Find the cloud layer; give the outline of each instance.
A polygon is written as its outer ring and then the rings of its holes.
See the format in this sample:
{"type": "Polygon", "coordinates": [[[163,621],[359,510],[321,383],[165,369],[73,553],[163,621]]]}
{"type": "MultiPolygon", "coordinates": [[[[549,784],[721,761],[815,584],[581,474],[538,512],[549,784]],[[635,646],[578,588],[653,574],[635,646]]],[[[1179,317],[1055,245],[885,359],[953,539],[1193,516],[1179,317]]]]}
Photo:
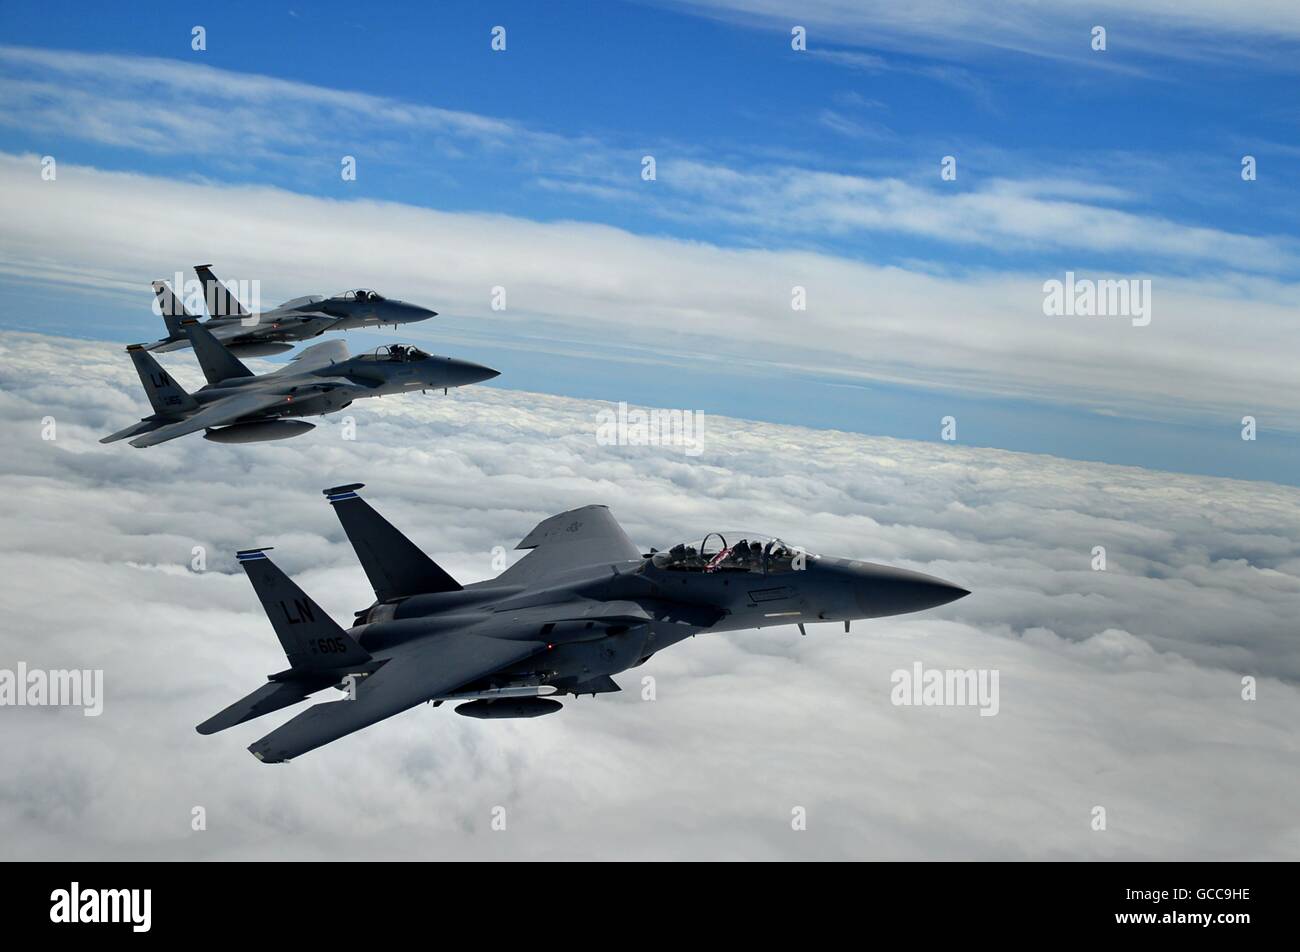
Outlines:
{"type": "MultiPolygon", "coordinates": [[[[1296,430],[1300,388],[1291,357],[1297,286],[1256,277],[1153,278],[1151,326],[1134,328],[1128,318],[1045,317],[1043,283],[1064,273],[946,274],[886,267],[811,252],[739,250],[572,222],[541,223],[508,216],[444,212],[387,202],[330,200],[263,187],[198,184],[63,165],[55,182],[40,182],[38,158],[0,155],[0,198],[9,213],[0,236],[0,269],[12,276],[140,301],[141,314],[151,295],[143,278],[173,274],[181,261],[219,261],[228,276],[260,279],[264,301],[337,288],[336,262],[347,261],[353,280],[407,299],[434,302],[441,312],[479,316],[501,341],[531,348],[570,342],[576,354],[614,346],[650,361],[680,360],[812,375],[840,382],[877,381],[978,395],[1028,399],[1140,418],[1211,423],[1232,433],[1243,415],[1257,416],[1262,426],[1296,430]],[[495,286],[508,291],[505,312],[489,308],[495,286]],[[806,289],[807,311],[791,309],[795,286],[806,289]]],[[[419,325],[410,333],[426,341],[438,328],[419,325]]]]}
{"type": "Polygon", "coordinates": [[[1119,40],[1117,48],[1173,56],[1223,57],[1241,50],[1258,54],[1258,41],[1293,42],[1300,38],[1300,15],[1293,4],[1280,0],[1233,6],[1207,0],[1171,4],[1163,0],[1102,0],[1082,6],[1075,4],[1044,5],[1028,0],[997,2],[990,0],[928,0],[902,5],[881,0],[815,0],[801,5],[796,15],[777,0],[713,0],[688,4],[675,0],[662,0],[664,6],[758,27],[786,32],[795,21],[808,26],[817,43],[898,47],[966,58],[974,51],[1014,51],[1037,57],[1083,60],[1088,54],[1091,27],[1101,23],[1119,40]]]}
{"type": "MultiPolygon", "coordinates": [[[[605,138],[538,129],[518,121],[171,59],[0,45],[0,126],[158,156],[182,156],[202,170],[215,161],[222,177],[265,181],[286,167],[309,189],[336,185],[341,155],[357,153],[363,177],[374,167],[420,169],[451,177],[487,162],[503,162],[509,171],[495,178],[494,190],[512,195],[522,182],[649,214],[676,225],[707,222],[753,234],[833,244],[848,237],[892,234],[933,242],[959,252],[977,249],[993,254],[1070,253],[1080,265],[1118,254],[1184,267],[1216,267],[1255,273],[1295,275],[1300,259],[1294,239],[1279,235],[1251,235],[1173,221],[1141,208],[1139,193],[1076,179],[1078,164],[1043,166],[1040,179],[1016,180],[1006,175],[1025,174],[1026,155],[989,162],[987,145],[958,149],[950,136],[937,152],[916,135],[888,150],[888,172],[863,176],[853,164],[826,169],[824,158],[785,156],[781,162],[760,154],[724,163],[705,145],[658,140],[652,149],[659,163],[653,187],[641,179],[643,149],[606,134],[605,138]],[[983,158],[986,168],[940,183],[938,163],[947,150],[983,158]]],[[[819,122],[849,137],[899,138],[883,125],[823,109],[819,122]]],[[[813,50],[813,57],[875,70],[900,68],[874,55],[813,50]]],[[[952,67],[930,65],[921,72],[946,76],[952,67]]]]}
{"type": "MultiPolygon", "coordinates": [[[[595,404],[489,388],[357,405],[358,439],[342,441],[335,421],[282,445],[220,446],[194,438],[144,452],[94,441],[144,411],[133,370],[117,346],[5,333],[0,336],[0,433],[7,451],[0,486],[11,503],[0,548],[0,600],[5,606],[0,666],[103,667],[108,698],[99,719],[64,709],[0,709],[0,835],[5,857],[469,857],[1292,858],[1300,857],[1300,833],[1287,795],[1300,780],[1293,727],[1300,715],[1300,657],[1293,626],[1300,595],[1300,490],[936,444],[921,444],[717,418],[706,420],[704,454],[691,459],[667,449],[598,446],[595,404]],[[664,652],[622,680],[622,695],[570,703],[562,714],[532,722],[477,722],[425,707],[279,769],[259,765],[242,748],[283,715],[205,739],[192,726],[282,667],[283,657],[232,555],[237,547],[274,544],[279,563],[338,620],[370,601],[365,580],[318,489],[361,479],[372,502],[462,581],[490,577],[493,547],[510,547],[542,517],[584,503],[608,503],[639,545],[662,545],[731,525],[769,531],[815,550],[919,568],[965,584],[975,594],[933,613],[857,624],[850,636],[830,625],[700,637],[664,652]],[[930,667],[995,668],[1001,672],[1001,713],[986,719],[970,708],[914,709],[889,704],[890,672],[919,661],[930,667]],[[1241,676],[1259,677],[1259,700],[1241,700],[1241,676]],[[640,677],[654,677],[658,700],[641,701],[640,677]],[[807,809],[808,831],[790,830],[791,809],[807,809]],[[1093,807],[1107,808],[1108,830],[1089,829],[1093,807]],[[207,809],[207,831],[190,830],[193,806],[207,809]],[[1107,570],[1090,569],[1095,545],[1107,547],[1107,570]],[[195,545],[207,550],[207,571],[190,570],[195,545]],[[507,831],[489,829],[495,806],[506,808],[507,831]],[[56,419],[57,440],[40,439],[45,416],[56,419]]],[[[167,360],[184,384],[198,377],[182,354],[167,360]]]]}

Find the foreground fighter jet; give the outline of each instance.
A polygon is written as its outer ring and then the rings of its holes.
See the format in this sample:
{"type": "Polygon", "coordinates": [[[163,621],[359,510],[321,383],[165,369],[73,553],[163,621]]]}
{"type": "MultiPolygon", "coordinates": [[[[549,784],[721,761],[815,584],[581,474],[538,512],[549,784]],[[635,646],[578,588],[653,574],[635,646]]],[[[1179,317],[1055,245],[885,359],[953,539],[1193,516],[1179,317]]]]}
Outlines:
{"type": "MultiPolygon", "coordinates": [[[[293,342],[313,338],[325,332],[405,324],[437,316],[435,311],[404,302],[385,298],[373,290],[363,289],[348,291],[328,298],[318,295],[295,298],[269,311],[253,314],[217,279],[208,265],[198,265],[194,268],[202,283],[212,316],[203,326],[240,357],[267,356],[291,350],[293,342]]],[[[163,352],[189,347],[190,341],[184,330],[186,322],[194,319],[165,282],[155,281],[153,286],[168,333],[166,338],[143,346],[148,350],[163,352]]]]}
{"type": "Polygon", "coordinates": [[[900,614],[943,605],[969,593],[957,585],[921,573],[863,562],[807,554],[776,540],[748,533],[709,533],[699,542],[641,555],[605,506],[589,506],[552,516],[535,527],[516,547],[532,551],[496,579],[462,586],[359,497],[360,483],[325,490],[375,591],[376,600],[345,631],[273,564],[263,548],[237,554],[288,657],[289,668],[269,676],[268,683],[196,727],[200,734],[210,734],[284,708],[330,685],[348,691],[346,699],[313,705],[248,748],[262,762],[283,762],[427,701],[459,700],[456,713],[477,718],[536,717],[562,708],[549,694],[593,695],[621,690],[611,676],[644,663],[656,652],[695,634],[814,622],[851,620],[900,614]]]}
{"type": "Polygon", "coordinates": [[[190,322],[185,329],[208,383],[192,395],[181,388],[141,345],[130,345],[128,349],[155,413],[137,423],[101,439],[103,444],[131,437],[131,445],[144,448],[204,429],[206,439],[226,443],[256,442],[297,436],[315,425],[293,418],[318,415],[346,408],[354,399],[427,389],[444,389],[481,382],[499,376],[497,371],[474,363],[428,354],[412,346],[393,345],[351,358],[342,341],[327,341],[307,348],[289,363],[268,374],[256,376],[201,324],[190,322]]]}

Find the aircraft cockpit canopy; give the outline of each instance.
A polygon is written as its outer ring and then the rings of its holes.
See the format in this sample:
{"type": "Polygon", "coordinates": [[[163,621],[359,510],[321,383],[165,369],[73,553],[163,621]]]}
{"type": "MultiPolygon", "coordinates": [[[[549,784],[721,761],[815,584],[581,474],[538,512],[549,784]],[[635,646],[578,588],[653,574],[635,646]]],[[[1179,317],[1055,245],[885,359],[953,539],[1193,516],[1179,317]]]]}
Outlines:
{"type": "Polygon", "coordinates": [[[710,573],[748,572],[762,575],[801,569],[809,556],[804,550],[787,544],[779,539],[756,533],[740,531],[714,532],[706,533],[702,540],[682,543],[665,550],[654,552],[650,557],[655,567],[667,571],[710,573]]]}
{"type": "Polygon", "coordinates": [[[339,293],[334,297],[347,301],[383,301],[384,299],[378,292],[368,289],[356,289],[339,293]]]}
{"type": "Polygon", "coordinates": [[[376,361],[399,362],[408,362],[426,359],[431,355],[412,345],[393,344],[379,347],[373,352],[363,355],[368,359],[376,361]]]}

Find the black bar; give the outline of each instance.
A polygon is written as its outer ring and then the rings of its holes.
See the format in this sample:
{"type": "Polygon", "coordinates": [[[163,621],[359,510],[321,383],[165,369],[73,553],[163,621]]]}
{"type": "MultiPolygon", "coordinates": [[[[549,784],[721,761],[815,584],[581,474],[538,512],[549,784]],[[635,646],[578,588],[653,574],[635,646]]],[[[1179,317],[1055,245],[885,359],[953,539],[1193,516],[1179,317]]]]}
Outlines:
{"type": "Polygon", "coordinates": [[[757,942],[778,921],[821,932],[833,927],[863,937],[905,930],[919,943],[945,938],[990,941],[1008,937],[1070,939],[1100,936],[1229,942],[1278,934],[1288,919],[1293,867],[1283,864],[1217,863],[1083,863],[620,864],[614,869],[594,869],[588,864],[348,863],[9,863],[3,908],[6,935],[96,939],[197,938],[207,942],[279,935],[304,940],[371,935],[378,924],[386,935],[418,936],[431,944],[464,938],[496,944],[564,941],[567,934],[590,936],[597,924],[655,941],[704,924],[755,933],[757,942]],[[84,902],[87,890],[149,890],[149,931],[135,931],[132,923],[51,922],[57,889],[69,893],[76,882],[84,902]]]}

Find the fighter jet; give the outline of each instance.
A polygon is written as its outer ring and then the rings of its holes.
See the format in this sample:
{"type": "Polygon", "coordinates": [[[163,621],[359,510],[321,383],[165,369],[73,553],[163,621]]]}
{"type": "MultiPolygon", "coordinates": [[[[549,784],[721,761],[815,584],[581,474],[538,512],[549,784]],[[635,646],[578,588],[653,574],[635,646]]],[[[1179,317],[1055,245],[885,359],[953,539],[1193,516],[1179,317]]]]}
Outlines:
{"type": "Polygon", "coordinates": [[[346,408],[354,399],[429,389],[447,389],[481,382],[499,376],[495,370],[467,361],[432,355],[412,346],[396,344],[352,357],[342,341],[328,341],[306,348],[289,363],[268,374],[256,376],[203,326],[194,321],[184,325],[208,384],[191,395],[178,385],[140,344],[127,347],[154,411],[137,423],[101,439],[103,444],[131,437],[131,446],[147,447],[204,429],[206,439],[224,443],[244,443],[289,438],[313,429],[315,425],[296,418],[319,415],[346,408]]]}
{"type": "MultiPolygon", "coordinates": [[[[213,273],[209,265],[199,265],[194,268],[203,284],[211,316],[203,325],[238,356],[251,357],[278,354],[292,349],[292,342],[310,339],[325,332],[405,324],[437,316],[432,310],[383,296],[370,289],[349,290],[330,297],[314,295],[295,298],[269,311],[252,315],[213,273]]],[[[165,352],[190,347],[190,341],[184,330],[185,322],[195,319],[164,281],[154,281],[153,286],[168,333],[168,337],[143,346],[148,350],[165,352]]]]}
{"type": "Polygon", "coordinates": [[[289,667],[268,677],[268,683],[196,727],[200,734],[211,734],[292,705],[329,686],[346,691],[345,699],[312,705],[247,748],[263,763],[282,763],[425,702],[459,701],[456,714],[485,719],[537,717],[562,708],[553,695],[595,695],[621,690],[612,676],[646,662],[657,652],[696,634],[795,624],[841,622],[894,615],[942,605],[969,594],[958,585],[917,572],[860,561],[814,555],[770,537],[750,533],[710,532],[699,541],[641,554],[606,507],[594,505],[557,514],[538,524],[516,547],[529,553],[493,580],[461,585],[358,496],[360,483],[324,490],[375,592],[375,603],[358,612],[347,630],[333,620],[271,561],[266,548],[243,549],[237,555],[287,656],[289,667]]]}

